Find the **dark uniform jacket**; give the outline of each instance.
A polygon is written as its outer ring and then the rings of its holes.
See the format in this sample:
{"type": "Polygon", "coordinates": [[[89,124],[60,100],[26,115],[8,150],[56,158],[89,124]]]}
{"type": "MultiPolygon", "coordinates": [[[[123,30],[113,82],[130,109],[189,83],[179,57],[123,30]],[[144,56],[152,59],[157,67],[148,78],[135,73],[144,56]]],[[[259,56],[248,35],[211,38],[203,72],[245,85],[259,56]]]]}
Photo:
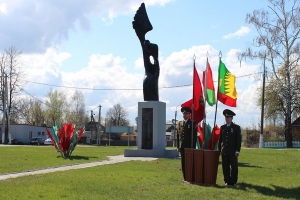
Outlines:
{"type": "Polygon", "coordinates": [[[194,122],[192,122],[189,118],[183,127],[183,121],[180,125],[182,126],[182,131],[183,132],[179,133],[179,141],[177,143],[177,147],[180,148],[195,148],[196,146],[197,134],[197,130],[194,122]],[[192,144],[192,128],[193,130],[193,147],[192,144]]]}
{"type": "Polygon", "coordinates": [[[242,138],[241,134],[241,130],[239,125],[232,123],[231,124],[228,128],[226,124],[221,126],[218,147],[221,152],[221,154],[226,155],[234,155],[236,151],[237,152],[240,152],[241,146],[241,138],[242,138]]]}

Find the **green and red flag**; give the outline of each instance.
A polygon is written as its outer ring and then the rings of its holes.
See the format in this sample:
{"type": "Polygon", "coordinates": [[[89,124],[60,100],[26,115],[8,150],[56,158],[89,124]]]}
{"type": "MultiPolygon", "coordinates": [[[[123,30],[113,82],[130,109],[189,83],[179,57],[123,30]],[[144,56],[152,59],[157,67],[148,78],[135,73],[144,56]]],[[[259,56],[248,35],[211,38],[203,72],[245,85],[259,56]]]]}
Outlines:
{"type": "Polygon", "coordinates": [[[75,147],[82,136],[83,132],[84,132],[85,128],[83,128],[79,130],[75,130],[76,125],[71,123],[69,124],[60,124],[56,126],[53,126],[53,134],[47,129],[46,129],[48,136],[52,141],[52,142],[57,150],[61,153],[62,157],[65,157],[70,156],[75,147]]]}
{"type": "Polygon", "coordinates": [[[212,130],[210,125],[208,124],[204,124],[203,126],[205,127],[202,129],[205,129],[204,134],[204,142],[203,149],[208,149],[210,137],[211,136],[211,132],[212,130]]]}
{"type": "Polygon", "coordinates": [[[200,125],[197,125],[197,136],[198,140],[197,140],[199,143],[200,148],[203,149],[204,142],[204,138],[203,131],[200,125]]]}
{"type": "Polygon", "coordinates": [[[219,101],[228,106],[235,107],[236,107],[237,95],[235,84],[235,81],[236,77],[226,68],[225,64],[221,61],[220,62],[219,69],[218,92],[217,97],[219,101]]]}
{"type": "Polygon", "coordinates": [[[215,90],[213,80],[212,71],[209,63],[207,61],[207,68],[204,72],[203,70],[203,80],[202,84],[204,85],[205,89],[204,89],[206,93],[206,100],[209,105],[212,106],[216,103],[215,92],[215,90]],[[205,78],[207,77],[207,79],[205,78]],[[206,75],[207,73],[207,76],[206,75]]]}

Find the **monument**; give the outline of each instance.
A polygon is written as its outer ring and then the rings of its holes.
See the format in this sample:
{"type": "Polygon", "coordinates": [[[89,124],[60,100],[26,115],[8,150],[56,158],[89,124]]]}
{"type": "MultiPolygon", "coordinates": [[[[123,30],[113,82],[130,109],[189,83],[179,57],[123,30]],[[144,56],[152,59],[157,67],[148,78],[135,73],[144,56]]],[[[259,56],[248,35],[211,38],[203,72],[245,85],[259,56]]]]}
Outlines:
{"type": "Polygon", "coordinates": [[[166,103],[159,101],[158,81],[159,77],[160,69],[158,58],[158,45],[152,43],[148,40],[145,39],[145,34],[153,29],[153,28],[149,20],[144,3],[142,3],[135,15],[132,24],[138,38],[142,47],[145,73],[143,84],[143,92],[144,102],[138,102],[138,118],[137,122],[138,130],[138,149],[127,149],[123,152],[125,157],[178,157],[178,153],[176,149],[166,150],[166,138],[165,134],[166,128],[166,103]]]}

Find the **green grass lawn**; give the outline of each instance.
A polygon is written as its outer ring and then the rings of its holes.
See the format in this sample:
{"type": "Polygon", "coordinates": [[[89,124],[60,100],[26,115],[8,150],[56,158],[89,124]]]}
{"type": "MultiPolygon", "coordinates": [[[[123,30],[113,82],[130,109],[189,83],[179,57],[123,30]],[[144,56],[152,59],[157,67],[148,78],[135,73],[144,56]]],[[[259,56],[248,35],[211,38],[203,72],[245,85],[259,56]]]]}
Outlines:
{"type": "Polygon", "coordinates": [[[71,157],[66,159],[62,158],[60,154],[55,149],[53,146],[26,146],[0,145],[0,174],[16,172],[46,168],[66,165],[105,160],[107,156],[119,155],[124,154],[124,149],[129,148],[135,148],[133,147],[112,147],[99,146],[101,147],[93,146],[84,146],[78,145],[73,152],[71,157]]]}
{"type": "MultiPolygon", "coordinates": [[[[155,161],[135,161],[74,170],[22,177],[0,181],[0,199],[118,199],[206,199],[300,199],[300,150],[250,149],[242,149],[239,159],[239,184],[234,187],[224,187],[221,165],[219,167],[217,181],[217,185],[213,186],[202,186],[182,183],[182,175],[180,169],[180,159],[159,159],[155,161]]],[[[24,170],[21,166],[29,160],[19,159],[15,161],[10,160],[8,155],[12,157],[21,158],[23,152],[35,155],[30,157],[40,160],[40,164],[36,163],[31,165],[26,164],[26,168],[32,166],[32,169],[49,167],[82,162],[89,162],[104,159],[104,155],[111,155],[122,154],[125,147],[80,147],[75,149],[74,153],[74,157],[83,157],[84,159],[64,159],[57,157],[56,151],[53,154],[54,148],[47,150],[48,155],[41,154],[42,148],[46,149],[49,147],[0,147],[1,154],[0,159],[1,171],[8,171],[1,169],[5,166],[10,166],[16,169],[24,170]],[[9,154],[3,157],[3,152],[9,154]],[[47,159],[51,161],[43,161],[43,159],[47,159]],[[17,164],[19,167],[12,166],[17,164]]]]}

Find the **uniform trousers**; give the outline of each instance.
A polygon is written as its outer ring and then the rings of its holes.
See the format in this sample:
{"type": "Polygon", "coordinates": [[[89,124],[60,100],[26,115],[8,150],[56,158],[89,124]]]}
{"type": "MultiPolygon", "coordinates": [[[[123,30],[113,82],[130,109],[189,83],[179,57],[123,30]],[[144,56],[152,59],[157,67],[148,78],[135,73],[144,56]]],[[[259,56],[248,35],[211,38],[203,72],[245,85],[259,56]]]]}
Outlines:
{"type": "Polygon", "coordinates": [[[222,155],[222,167],[224,178],[225,183],[230,183],[235,184],[237,183],[238,175],[238,157],[234,155],[222,155]]]}
{"type": "Polygon", "coordinates": [[[185,152],[184,148],[180,148],[181,160],[181,167],[183,175],[184,180],[186,180],[185,177],[185,152]]]}

